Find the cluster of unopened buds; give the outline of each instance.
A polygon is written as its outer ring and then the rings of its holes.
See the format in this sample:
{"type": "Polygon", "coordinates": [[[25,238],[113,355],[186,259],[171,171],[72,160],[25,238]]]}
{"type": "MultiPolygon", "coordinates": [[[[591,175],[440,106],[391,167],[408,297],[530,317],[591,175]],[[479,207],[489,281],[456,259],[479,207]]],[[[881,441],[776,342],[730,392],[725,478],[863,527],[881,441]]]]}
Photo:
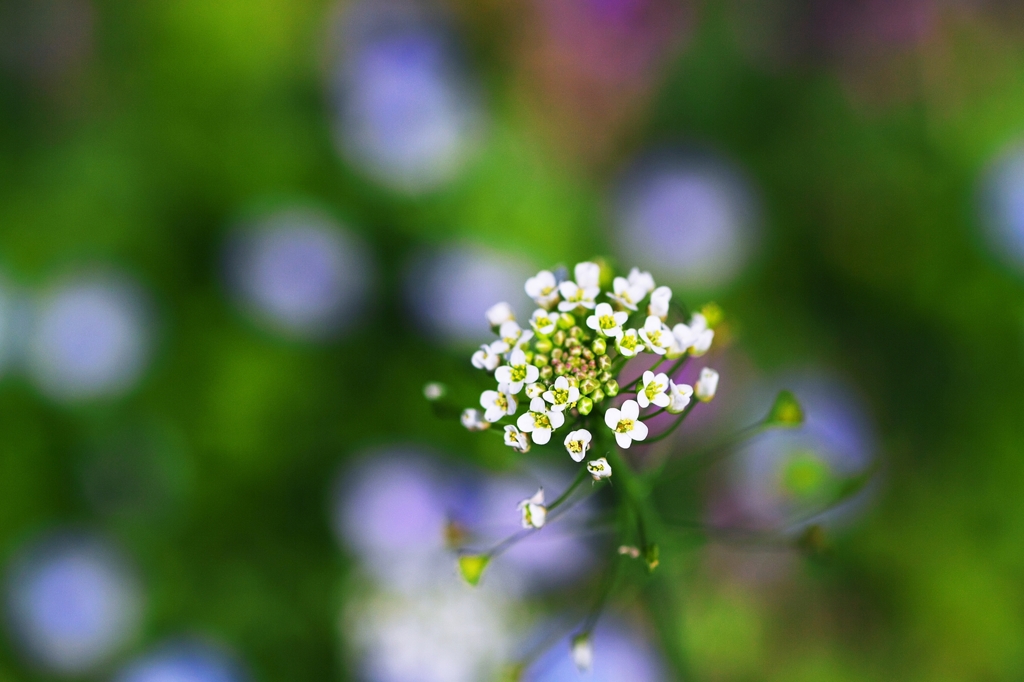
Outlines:
{"type": "MultiPolygon", "coordinates": [[[[651,274],[634,267],[626,276],[616,276],[606,264],[582,261],[571,270],[542,271],[525,282],[525,291],[537,305],[528,319],[520,323],[509,303],[496,303],[485,314],[497,338],[472,353],[471,365],[493,377],[493,385],[480,393],[479,406],[461,411],[461,422],[467,430],[499,432],[505,445],[522,454],[535,446],[565,449],[572,461],[581,465],[574,480],[556,499],[547,502],[543,488],[518,504],[523,530],[485,551],[460,550],[457,566],[468,583],[477,585],[490,561],[524,537],[540,529],[568,511],[583,496],[572,497],[583,481],[592,478],[595,489],[611,481],[614,472],[622,512],[631,520],[620,536],[618,559],[640,559],[649,572],[659,565],[659,546],[650,538],[650,526],[660,524],[651,491],[680,472],[666,471],[668,456],[652,470],[638,474],[624,456],[633,443],[651,444],[669,437],[698,404],[710,402],[716,395],[720,375],[705,365],[692,386],[677,379],[689,359],[704,356],[711,348],[723,313],[713,303],[691,314],[675,301],[670,287],[657,285],[651,274]]],[[[782,392],[768,416],[742,433],[747,436],[772,426],[794,426],[803,420],[802,410],[791,394],[782,392]]],[[[572,658],[581,669],[589,668],[592,659],[591,634],[607,591],[571,642],[572,658]]],[[[428,399],[438,403],[447,390],[442,384],[428,384],[424,391],[428,399]]]]}

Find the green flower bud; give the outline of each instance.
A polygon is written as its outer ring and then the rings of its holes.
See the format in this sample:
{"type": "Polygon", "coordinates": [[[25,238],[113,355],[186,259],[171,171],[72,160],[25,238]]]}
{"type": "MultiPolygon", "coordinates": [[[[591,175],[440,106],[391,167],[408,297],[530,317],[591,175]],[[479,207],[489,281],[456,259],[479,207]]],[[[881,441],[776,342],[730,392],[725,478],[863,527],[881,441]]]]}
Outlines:
{"type": "Polygon", "coordinates": [[[570,386],[574,387],[579,388],[579,382],[578,378],[574,377],[571,377],[568,379],[570,386]]]}
{"type": "Polygon", "coordinates": [[[574,339],[580,339],[583,335],[583,329],[578,326],[572,326],[568,331],[569,336],[574,339]]]}
{"type": "Polygon", "coordinates": [[[550,356],[553,361],[559,361],[562,359],[564,352],[561,348],[555,348],[551,351],[550,356]]]}
{"type": "MultiPolygon", "coordinates": [[[[578,345],[573,345],[569,350],[570,356],[574,358],[579,358],[582,354],[582,350],[583,350],[582,346],[578,345]]],[[[575,339],[572,340],[575,341],[575,339]]]]}
{"type": "Polygon", "coordinates": [[[596,403],[598,403],[604,400],[605,396],[604,392],[599,387],[590,394],[590,398],[596,403]]]}
{"type": "Polygon", "coordinates": [[[565,348],[581,348],[582,345],[579,339],[570,337],[566,339],[565,344],[565,348]]]}
{"type": "Polygon", "coordinates": [[[611,373],[607,371],[602,371],[598,376],[599,381],[604,382],[612,381],[613,377],[611,373]]]}
{"type": "Polygon", "coordinates": [[[539,373],[540,378],[546,382],[550,380],[555,373],[550,365],[540,368],[539,373]]]}
{"type": "Polygon", "coordinates": [[[559,316],[558,325],[562,330],[568,330],[576,324],[576,319],[572,314],[568,313],[563,313],[559,316]]]}
{"type": "Polygon", "coordinates": [[[566,339],[566,333],[560,329],[552,335],[551,340],[555,346],[564,346],[566,339]]]}
{"type": "Polygon", "coordinates": [[[592,347],[593,353],[598,356],[603,356],[607,351],[607,343],[604,338],[599,338],[593,341],[592,347]]]}
{"type": "Polygon", "coordinates": [[[591,349],[584,346],[582,352],[582,357],[586,360],[591,360],[594,358],[594,354],[591,349]]]}
{"type": "Polygon", "coordinates": [[[612,379],[606,380],[604,387],[606,395],[610,397],[614,397],[618,394],[620,387],[618,383],[612,379]]]}
{"type": "Polygon", "coordinates": [[[766,424],[783,427],[795,427],[801,425],[804,420],[804,413],[802,407],[794,395],[789,391],[783,390],[778,395],[768,415],[765,420],[766,424]]]}
{"type": "Polygon", "coordinates": [[[534,360],[534,351],[528,350],[523,353],[527,362],[532,364],[533,358],[534,360]]]}
{"type": "Polygon", "coordinates": [[[594,402],[589,398],[584,396],[585,397],[581,397],[577,404],[577,409],[580,415],[588,415],[592,411],[594,402]]]}
{"type": "Polygon", "coordinates": [[[595,391],[599,389],[599,383],[595,379],[591,378],[587,378],[581,382],[579,388],[580,392],[585,395],[589,395],[595,391]]]}
{"type": "Polygon", "coordinates": [[[600,355],[597,360],[599,369],[606,370],[611,369],[612,361],[610,357],[606,355],[600,355]]]}
{"type": "Polygon", "coordinates": [[[541,354],[538,354],[534,356],[532,364],[537,367],[540,368],[548,366],[549,362],[549,358],[545,355],[541,354]]]}
{"type": "Polygon", "coordinates": [[[648,571],[648,572],[652,572],[656,569],[660,562],[660,552],[658,544],[652,544],[646,550],[644,558],[648,571]]]}
{"type": "Polygon", "coordinates": [[[535,347],[538,352],[543,353],[549,353],[552,351],[553,345],[550,339],[544,338],[539,338],[535,343],[535,347]]]}
{"type": "Polygon", "coordinates": [[[486,555],[467,554],[463,555],[458,558],[458,567],[461,574],[468,584],[472,586],[478,585],[485,569],[490,561],[490,557],[486,555]]]}

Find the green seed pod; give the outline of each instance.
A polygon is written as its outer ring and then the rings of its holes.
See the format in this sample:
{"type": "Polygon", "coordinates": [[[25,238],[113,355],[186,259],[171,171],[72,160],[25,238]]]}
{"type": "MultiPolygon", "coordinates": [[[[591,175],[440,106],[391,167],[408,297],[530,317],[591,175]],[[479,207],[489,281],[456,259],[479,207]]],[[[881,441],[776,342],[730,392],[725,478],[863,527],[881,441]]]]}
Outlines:
{"type": "Polygon", "coordinates": [[[590,398],[586,397],[581,397],[577,404],[577,409],[580,415],[587,415],[592,411],[593,407],[593,402],[590,398]]]}
{"type": "Polygon", "coordinates": [[[590,394],[590,398],[596,403],[601,402],[605,397],[604,393],[599,387],[590,394]]]}
{"type": "Polygon", "coordinates": [[[612,364],[612,360],[606,355],[600,355],[597,360],[599,368],[603,370],[607,370],[611,368],[612,364]]]}
{"type": "Polygon", "coordinates": [[[560,329],[552,335],[551,340],[555,345],[560,347],[564,345],[566,340],[566,335],[564,331],[560,329]]]}
{"type": "Polygon", "coordinates": [[[607,343],[604,338],[599,338],[593,341],[592,347],[592,351],[595,355],[599,356],[603,356],[607,351],[607,343]]]}
{"type": "Polygon", "coordinates": [[[610,397],[614,397],[618,394],[620,387],[617,381],[610,379],[605,382],[604,388],[606,395],[610,397]]]}
{"type": "Polygon", "coordinates": [[[558,325],[562,330],[567,330],[573,327],[576,323],[575,317],[569,313],[563,313],[559,316],[558,325]]]}
{"type": "Polygon", "coordinates": [[[539,373],[540,378],[546,382],[550,380],[553,376],[554,372],[551,366],[547,366],[540,368],[539,373]]]}
{"type": "Polygon", "coordinates": [[[543,353],[549,353],[552,351],[553,345],[549,339],[545,338],[539,338],[535,343],[535,347],[538,352],[543,353]]]}
{"type": "Polygon", "coordinates": [[[534,356],[532,364],[537,367],[540,368],[548,366],[549,362],[548,356],[542,354],[538,354],[534,356]]]}
{"type": "Polygon", "coordinates": [[[599,389],[599,383],[595,379],[591,378],[585,378],[580,384],[579,388],[580,392],[585,395],[589,395],[595,391],[599,389]]]}

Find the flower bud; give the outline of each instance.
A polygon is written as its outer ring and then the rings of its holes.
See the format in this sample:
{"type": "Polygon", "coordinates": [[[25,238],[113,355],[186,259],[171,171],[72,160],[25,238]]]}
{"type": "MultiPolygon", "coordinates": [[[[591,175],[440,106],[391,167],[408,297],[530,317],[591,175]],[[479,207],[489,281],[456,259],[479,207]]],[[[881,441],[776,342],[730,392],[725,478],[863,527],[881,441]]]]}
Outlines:
{"type": "Polygon", "coordinates": [[[532,363],[535,367],[542,368],[548,366],[549,360],[548,356],[542,354],[538,354],[534,356],[532,363]]]}
{"type": "Polygon", "coordinates": [[[478,585],[485,569],[490,561],[490,557],[486,555],[468,554],[458,557],[458,567],[461,574],[468,584],[472,586],[478,585]]]}
{"type": "Polygon", "coordinates": [[[568,331],[569,336],[574,339],[580,339],[583,335],[583,329],[578,326],[572,326],[568,331]]]}
{"type": "Polygon", "coordinates": [[[539,338],[535,343],[535,348],[537,352],[544,353],[549,353],[552,351],[553,345],[549,339],[545,338],[539,338]]]}
{"type": "Polygon", "coordinates": [[[551,379],[554,374],[551,365],[540,368],[539,373],[540,378],[547,382],[551,379]]]}
{"type": "Polygon", "coordinates": [[[612,364],[612,360],[606,355],[600,355],[597,360],[599,368],[603,370],[607,370],[611,368],[612,364]]]}
{"type": "Polygon", "coordinates": [[[423,391],[425,398],[429,401],[435,401],[445,396],[447,392],[447,387],[443,384],[439,382],[429,382],[424,386],[423,391]]]}
{"type": "Polygon", "coordinates": [[[587,378],[581,382],[579,388],[581,393],[585,395],[589,395],[595,391],[599,389],[599,383],[595,379],[591,378],[587,378]]]}
{"type": "Polygon", "coordinates": [[[528,363],[532,364],[533,363],[534,353],[532,350],[528,350],[523,353],[527,362],[528,363]]]}
{"type": "Polygon", "coordinates": [[[577,377],[573,376],[568,379],[570,386],[574,387],[579,388],[579,380],[577,377]]]}
{"type": "Polygon", "coordinates": [[[620,387],[618,382],[613,379],[608,379],[605,383],[604,387],[606,395],[610,397],[614,397],[618,394],[620,387]]]}
{"type": "Polygon", "coordinates": [[[602,401],[605,397],[604,393],[599,386],[597,389],[593,391],[590,395],[591,399],[596,403],[602,401]]]}
{"type": "Polygon", "coordinates": [[[562,330],[568,330],[576,324],[576,319],[572,314],[568,313],[563,313],[559,316],[558,325],[562,330]]]}
{"type": "Polygon", "coordinates": [[[784,390],[779,393],[765,421],[768,425],[786,427],[795,427],[801,425],[804,420],[804,411],[794,395],[789,391],[784,390]]]}
{"type": "Polygon", "coordinates": [[[653,572],[660,563],[660,552],[658,544],[651,544],[647,549],[644,557],[648,572],[653,572]]]}
{"type": "Polygon", "coordinates": [[[581,397],[577,404],[577,409],[580,415],[588,415],[592,411],[593,407],[593,402],[590,398],[583,396],[585,397],[581,397]]]}
{"type": "Polygon", "coordinates": [[[575,348],[582,348],[581,342],[576,338],[570,337],[565,340],[565,347],[570,349],[575,348]]]}
{"type": "Polygon", "coordinates": [[[551,340],[556,346],[562,346],[565,344],[566,336],[565,331],[560,329],[552,335],[551,340]]]}
{"type": "Polygon", "coordinates": [[[571,656],[574,664],[579,672],[585,674],[590,672],[593,664],[593,648],[590,636],[587,634],[582,634],[573,638],[571,644],[571,656]]]}
{"type": "Polygon", "coordinates": [[[607,342],[602,338],[598,338],[593,342],[592,346],[592,350],[595,355],[599,356],[603,356],[607,351],[607,342]]]}
{"type": "Polygon", "coordinates": [[[718,304],[711,302],[702,307],[700,312],[705,318],[707,326],[713,329],[721,323],[724,317],[724,312],[718,304]]]}
{"type": "Polygon", "coordinates": [[[575,341],[576,345],[571,346],[569,350],[570,355],[574,358],[579,358],[582,354],[582,346],[580,346],[578,341],[574,339],[570,339],[569,341],[575,341]]]}
{"type": "Polygon", "coordinates": [[[564,351],[560,348],[555,348],[550,352],[550,356],[553,361],[560,361],[563,357],[564,351]]]}

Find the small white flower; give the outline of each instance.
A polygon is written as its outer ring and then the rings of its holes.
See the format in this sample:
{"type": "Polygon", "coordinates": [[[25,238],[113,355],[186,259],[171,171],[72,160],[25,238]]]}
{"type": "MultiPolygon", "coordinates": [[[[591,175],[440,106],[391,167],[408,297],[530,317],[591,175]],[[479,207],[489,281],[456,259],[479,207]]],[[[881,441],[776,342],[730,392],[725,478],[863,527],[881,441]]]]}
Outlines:
{"type": "Polygon", "coordinates": [[[648,308],[649,315],[657,316],[663,321],[667,318],[672,294],[671,288],[664,286],[660,286],[653,290],[650,297],[650,302],[648,308]]]}
{"type": "Polygon", "coordinates": [[[480,399],[481,406],[485,409],[484,419],[489,422],[495,422],[507,415],[514,415],[518,405],[514,396],[509,391],[507,385],[499,385],[497,390],[488,390],[483,392],[480,399]]]}
{"type": "Polygon", "coordinates": [[[638,334],[637,330],[633,329],[629,329],[624,331],[623,335],[616,339],[616,343],[619,353],[623,356],[629,358],[633,357],[644,350],[644,345],[638,334]]]}
{"type": "Polygon", "coordinates": [[[639,421],[639,404],[634,400],[626,400],[620,408],[609,408],[605,414],[606,425],[614,431],[616,440],[619,446],[624,449],[628,449],[633,441],[641,441],[647,438],[648,428],[643,422],[639,421]]]}
{"type": "Polygon", "coordinates": [[[630,272],[627,279],[629,285],[638,289],[642,289],[645,293],[650,293],[655,290],[655,283],[652,275],[648,272],[641,272],[638,267],[633,267],[630,272]]]}
{"type": "Polygon", "coordinates": [[[508,364],[496,368],[494,376],[499,384],[507,384],[509,392],[513,394],[519,393],[524,385],[535,382],[539,376],[539,369],[532,365],[528,364],[523,349],[516,348],[509,355],[508,364]]]}
{"type": "Polygon", "coordinates": [[[490,344],[483,344],[472,356],[471,361],[473,366],[479,369],[483,369],[489,371],[493,371],[497,368],[501,361],[501,355],[508,349],[502,341],[497,341],[490,344]]]}
{"type": "Polygon", "coordinates": [[[714,336],[714,330],[708,328],[705,316],[699,313],[695,313],[691,317],[689,325],[680,323],[673,327],[673,334],[676,338],[679,346],[684,352],[688,350],[693,356],[698,357],[706,353],[711,347],[714,336]]]}
{"type": "Polygon", "coordinates": [[[542,398],[532,399],[529,411],[520,416],[517,421],[517,426],[521,431],[532,434],[533,441],[539,445],[544,445],[550,441],[552,431],[562,426],[565,418],[562,412],[548,409],[547,405],[542,398]]]}
{"type": "Polygon", "coordinates": [[[598,288],[600,277],[600,267],[597,263],[589,262],[583,262],[576,264],[574,270],[575,282],[581,287],[588,288],[598,288]]]}
{"type": "Polygon", "coordinates": [[[572,407],[580,398],[580,390],[575,386],[571,385],[568,379],[564,376],[560,376],[556,380],[553,386],[547,391],[543,393],[543,399],[552,405],[551,409],[560,412],[572,407]]]}
{"type": "Polygon", "coordinates": [[[618,339],[623,333],[622,326],[628,318],[628,314],[620,311],[618,312],[614,311],[611,305],[607,303],[599,303],[596,307],[593,315],[589,316],[586,320],[587,326],[605,336],[618,339]]]}
{"type": "Polygon", "coordinates": [[[481,431],[490,428],[490,423],[484,420],[482,414],[478,409],[468,408],[462,412],[461,419],[461,423],[467,430],[474,431],[481,431]]]}
{"type": "Polygon", "coordinates": [[[525,288],[527,295],[535,301],[539,306],[549,310],[557,301],[559,297],[558,284],[556,279],[553,273],[547,270],[543,270],[535,276],[530,278],[526,281],[525,288]]]}
{"type": "Polygon", "coordinates": [[[596,298],[601,290],[596,286],[580,286],[575,282],[566,280],[559,284],[559,292],[563,300],[558,305],[558,309],[563,312],[570,312],[581,306],[590,309],[594,308],[596,298]]]}
{"type": "Polygon", "coordinates": [[[695,394],[698,399],[703,402],[709,402],[715,397],[719,380],[719,375],[714,369],[704,367],[701,371],[700,375],[695,387],[695,394]]]}
{"type": "Polygon", "coordinates": [[[428,382],[423,389],[423,393],[426,399],[432,402],[440,399],[446,394],[447,390],[444,384],[437,382],[428,382]]]}
{"type": "Polygon", "coordinates": [[[589,635],[583,634],[573,638],[571,645],[571,656],[574,664],[579,672],[585,674],[590,672],[593,664],[593,649],[591,640],[589,635]]]}
{"type": "Polygon", "coordinates": [[[643,386],[637,394],[637,402],[641,408],[647,408],[652,404],[658,407],[666,407],[670,404],[671,400],[667,392],[670,383],[666,373],[660,373],[656,375],[651,371],[645,371],[642,377],[643,386]]]}
{"type": "Polygon", "coordinates": [[[575,462],[580,462],[585,457],[586,453],[591,447],[592,435],[587,429],[580,429],[575,431],[570,432],[565,439],[564,443],[567,450],[570,455],[575,462]]]}
{"type": "Polygon", "coordinates": [[[504,441],[506,445],[521,453],[525,453],[529,451],[531,447],[529,437],[524,433],[520,432],[516,426],[507,424],[504,428],[504,441]]]}
{"type": "Polygon", "coordinates": [[[546,519],[547,510],[544,504],[544,493],[541,487],[533,497],[524,500],[519,503],[518,508],[522,514],[522,524],[524,528],[533,528],[538,529],[544,526],[546,519]]]}
{"type": "Polygon", "coordinates": [[[684,411],[689,404],[694,391],[690,385],[686,384],[678,384],[670,381],[670,397],[671,401],[666,411],[674,414],[678,414],[684,411]]]}
{"type": "Polygon", "coordinates": [[[525,388],[525,392],[528,398],[532,399],[542,397],[547,388],[544,384],[535,382],[527,385],[525,388]]]}
{"type": "Polygon", "coordinates": [[[489,323],[493,327],[497,327],[507,321],[514,320],[514,313],[510,305],[505,302],[499,302],[489,308],[486,312],[486,317],[489,323]]]}
{"type": "Polygon", "coordinates": [[[662,321],[659,317],[652,315],[647,317],[644,327],[639,332],[639,333],[645,344],[646,349],[659,355],[663,355],[667,353],[669,349],[673,347],[674,343],[673,335],[671,331],[662,321]]]}
{"type": "Polygon", "coordinates": [[[542,336],[548,336],[552,334],[556,331],[558,319],[558,314],[551,315],[547,310],[540,308],[535,311],[531,318],[530,323],[536,333],[542,336]]]}
{"type": "Polygon", "coordinates": [[[612,475],[612,469],[606,458],[602,457],[595,460],[592,460],[587,463],[587,469],[595,481],[611,477],[612,475]]]}
{"type": "MultiPolygon", "coordinates": [[[[524,335],[522,328],[513,320],[508,320],[501,324],[498,332],[499,340],[492,343],[492,348],[503,352],[507,352],[520,344],[521,340],[524,335]]],[[[532,336],[532,332],[524,332],[532,336]]]]}
{"type": "Polygon", "coordinates": [[[607,295],[624,307],[632,311],[637,311],[639,302],[646,296],[646,291],[643,287],[631,285],[626,278],[620,277],[616,277],[613,281],[613,292],[608,292],[607,295]]]}

